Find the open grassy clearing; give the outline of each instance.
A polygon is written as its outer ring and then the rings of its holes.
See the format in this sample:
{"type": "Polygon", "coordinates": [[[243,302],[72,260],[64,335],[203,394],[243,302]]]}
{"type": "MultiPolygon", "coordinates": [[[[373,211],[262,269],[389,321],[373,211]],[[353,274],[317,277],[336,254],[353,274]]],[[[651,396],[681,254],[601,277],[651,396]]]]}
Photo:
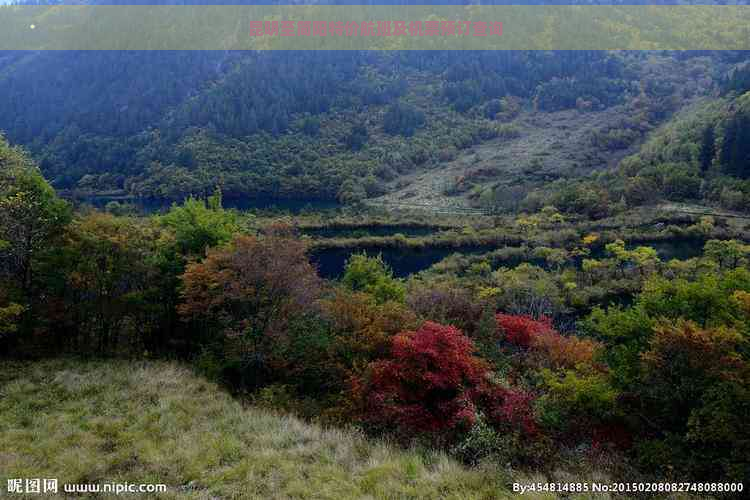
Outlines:
{"type": "Polygon", "coordinates": [[[621,105],[604,111],[584,113],[574,110],[569,110],[551,113],[525,113],[513,123],[519,131],[520,137],[492,139],[461,153],[456,159],[430,171],[420,171],[401,177],[396,181],[400,187],[385,195],[370,202],[374,204],[409,203],[427,206],[466,208],[471,206],[467,191],[458,196],[446,196],[446,188],[455,185],[457,179],[463,177],[480,177],[487,181],[499,181],[510,184],[524,180],[543,181],[558,178],[563,175],[580,175],[596,167],[612,166],[628,153],[634,152],[635,148],[612,152],[599,151],[590,144],[590,135],[594,130],[616,122],[621,118],[623,110],[621,105]]]}
{"type": "Polygon", "coordinates": [[[164,483],[170,490],[159,498],[507,498],[512,479],[534,481],[542,477],[523,477],[493,468],[468,469],[442,454],[401,450],[386,443],[368,440],[352,431],[328,429],[254,408],[245,408],[217,386],[200,378],[178,364],[162,362],[102,362],[50,361],[33,363],[6,362],[0,371],[0,465],[3,494],[7,478],[58,478],[61,492],[63,483],[164,483]]]}
{"type": "Polygon", "coordinates": [[[625,157],[636,153],[658,127],[669,123],[673,113],[689,114],[704,99],[714,76],[706,60],[696,59],[688,63],[652,55],[640,63],[643,74],[656,75],[674,90],[670,97],[660,95],[659,102],[671,101],[670,106],[652,114],[648,120],[641,119],[646,115],[642,96],[605,109],[581,108],[547,112],[528,107],[511,121],[503,123],[514,132],[485,141],[458,152],[455,158],[401,175],[390,183],[388,192],[367,201],[368,205],[395,208],[414,206],[445,213],[480,207],[479,194],[490,187],[524,187],[524,191],[557,179],[585,177],[593,172],[615,167],[625,157]],[[596,136],[608,130],[627,129],[637,133],[626,140],[612,142],[596,140],[596,136]]]}

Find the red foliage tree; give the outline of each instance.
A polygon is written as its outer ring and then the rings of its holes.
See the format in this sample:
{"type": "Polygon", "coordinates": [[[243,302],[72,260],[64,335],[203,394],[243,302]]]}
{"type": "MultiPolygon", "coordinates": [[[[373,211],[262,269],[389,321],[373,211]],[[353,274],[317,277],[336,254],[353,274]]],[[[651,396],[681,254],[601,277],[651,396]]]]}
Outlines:
{"type": "Polygon", "coordinates": [[[363,404],[363,419],[367,422],[394,428],[405,435],[424,433],[440,433],[440,437],[447,440],[454,436],[453,432],[467,429],[474,424],[478,412],[483,412],[492,426],[504,430],[518,430],[527,435],[536,433],[537,429],[532,407],[533,397],[525,392],[492,385],[487,378],[489,367],[483,360],[473,355],[474,345],[459,329],[427,321],[419,330],[400,333],[392,339],[391,358],[370,364],[369,377],[355,380],[355,394],[363,404]]]}
{"type": "Polygon", "coordinates": [[[538,433],[538,428],[533,409],[534,396],[526,391],[501,387],[488,387],[483,390],[483,409],[490,423],[505,430],[513,429],[522,431],[526,435],[534,435],[538,433]]]}
{"type": "Polygon", "coordinates": [[[538,321],[527,315],[510,315],[499,313],[496,317],[499,328],[504,332],[507,341],[517,346],[527,348],[531,346],[535,336],[541,333],[551,331],[552,327],[551,319],[542,316],[538,321]]]}
{"type": "Polygon", "coordinates": [[[474,349],[472,342],[456,328],[427,321],[418,331],[404,331],[393,338],[391,359],[376,362],[371,365],[369,381],[359,380],[354,386],[359,392],[365,407],[364,419],[373,423],[391,425],[406,433],[439,432],[452,430],[474,422],[476,413],[475,402],[479,388],[483,385],[488,368],[483,361],[472,354],[474,349]]]}

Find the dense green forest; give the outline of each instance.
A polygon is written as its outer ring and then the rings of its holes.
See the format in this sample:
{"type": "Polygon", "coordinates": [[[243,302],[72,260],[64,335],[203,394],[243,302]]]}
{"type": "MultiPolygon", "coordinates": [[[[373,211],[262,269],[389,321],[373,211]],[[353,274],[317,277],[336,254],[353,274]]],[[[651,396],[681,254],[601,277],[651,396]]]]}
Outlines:
{"type": "Polygon", "coordinates": [[[69,196],[172,202],[193,195],[206,197],[219,183],[227,201],[252,199],[329,200],[347,204],[411,199],[422,187],[412,177],[434,171],[442,183],[432,205],[464,205],[489,210],[537,209],[550,203],[565,211],[602,212],[601,207],[621,202],[634,206],[662,199],[699,202],[737,210],[747,203],[747,104],[737,97],[748,89],[749,73],[742,51],[670,53],[583,51],[525,51],[483,52],[387,52],[129,52],[5,52],[0,57],[0,128],[11,142],[25,145],[54,187],[69,196]],[[537,141],[544,140],[545,129],[538,117],[560,115],[572,131],[582,128],[579,140],[533,156],[537,141]],[[501,150],[499,157],[479,158],[482,148],[501,150]],[[509,165],[520,149],[529,158],[509,165]],[[628,156],[616,170],[610,158],[628,156]]]}
{"type": "Polygon", "coordinates": [[[181,200],[187,194],[203,194],[221,177],[226,197],[263,196],[339,199],[348,202],[377,194],[385,181],[416,168],[441,161],[439,157],[499,135],[518,107],[501,100],[510,95],[535,101],[542,111],[575,107],[578,98],[592,102],[594,107],[605,107],[623,99],[627,90],[633,91],[636,77],[622,58],[596,51],[549,54],[530,52],[475,53],[459,59],[451,53],[326,53],[292,52],[278,54],[157,52],[113,53],[10,53],[0,58],[0,89],[6,97],[0,105],[0,126],[11,141],[27,145],[39,160],[41,167],[56,188],[96,193],[120,191],[139,197],[181,200]]]}
{"type": "Polygon", "coordinates": [[[3,141],[0,145],[0,348],[5,356],[27,359],[66,354],[80,357],[179,358],[253,403],[327,424],[362,426],[371,437],[386,436],[397,443],[441,450],[472,468],[491,463],[543,473],[574,466],[606,477],[666,481],[746,481],[750,470],[746,416],[750,407],[750,269],[750,233],[745,219],[672,213],[641,209],[597,219],[566,215],[552,206],[520,215],[440,219],[346,212],[284,216],[268,212],[241,212],[224,208],[220,189],[207,198],[190,198],[161,214],[146,217],[121,215],[83,208],[75,210],[57,195],[26,152],[3,141]],[[475,244],[485,252],[456,254],[419,273],[398,279],[380,255],[358,251],[376,245],[401,248],[475,244]],[[316,248],[348,247],[351,253],[339,280],[321,279],[310,259],[316,248]],[[670,257],[660,250],[668,242],[696,249],[691,256],[670,257]],[[367,232],[391,226],[400,233],[371,237],[367,232]],[[433,232],[405,237],[408,228],[427,228],[433,232]]]}

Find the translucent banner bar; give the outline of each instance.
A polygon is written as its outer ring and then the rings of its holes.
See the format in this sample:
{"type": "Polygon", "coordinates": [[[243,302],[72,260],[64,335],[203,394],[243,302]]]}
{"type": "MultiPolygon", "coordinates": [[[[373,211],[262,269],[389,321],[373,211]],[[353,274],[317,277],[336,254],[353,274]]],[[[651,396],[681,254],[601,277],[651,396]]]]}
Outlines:
{"type": "Polygon", "coordinates": [[[91,6],[0,6],[0,50],[521,50],[737,50],[750,49],[750,6],[687,5],[632,6],[516,6],[506,5],[484,6],[218,6],[91,6]]]}

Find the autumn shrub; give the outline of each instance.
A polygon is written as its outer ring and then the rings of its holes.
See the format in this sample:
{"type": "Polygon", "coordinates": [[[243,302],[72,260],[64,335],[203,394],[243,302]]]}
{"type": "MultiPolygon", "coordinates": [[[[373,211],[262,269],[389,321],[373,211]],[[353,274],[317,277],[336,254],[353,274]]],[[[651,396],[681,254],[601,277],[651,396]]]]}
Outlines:
{"type": "Polygon", "coordinates": [[[288,237],[285,232],[273,230],[262,236],[236,236],[229,245],[210,250],[203,261],[190,263],[182,277],[182,302],[178,308],[181,317],[195,328],[204,331],[204,343],[222,343],[228,362],[232,362],[242,381],[256,386],[264,381],[275,366],[284,366],[285,360],[274,359],[274,354],[279,351],[279,345],[289,341],[288,333],[295,319],[315,313],[321,290],[319,278],[306,256],[304,243],[288,237]]]}
{"type": "Polygon", "coordinates": [[[538,320],[526,315],[513,315],[500,313],[496,315],[497,328],[504,335],[503,340],[513,346],[528,350],[525,364],[530,368],[535,369],[543,367],[555,369],[572,369],[580,366],[593,367],[596,363],[599,369],[604,367],[596,360],[603,347],[601,343],[592,339],[581,338],[571,335],[563,335],[553,328],[550,319],[543,316],[538,320]]]}
{"type": "Polygon", "coordinates": [[[422,317],[438,322],[452,325],[469,334],[474,333],[484,310],[484,304],[475,297],[471,290],[457,284],[425,282],[413,279],[407,297],[407,305],[422,317]]]}
{"type": "Polygon", "coordinates": [[[481,387],[475,400],[477,411],[476,417],[471,427],[457,435],[450,451],[465,462],[475,464],[482,461],[494,461],[506,464],[539,466],[548,460],[552,455],[549,439],[541,431],[536,414],[536,396],[526,390],[497,384],[488,384],[481,387]]]}
{"type": "Polygon", "coordinates": [[[598,342],[590,339],[562,335],[553,328],[550,319],[543,317],[537,320],[529,316],[501,314],[496,315],[498,326],[504,333],[506,342],[522,350],[523,356],[517,359],[516,370],[542,394],[538,400],[527,393],[511,392],[501,397],[502,404],[499,408],[501,418],[495,419],[507,422],[517,422],[527,435],[535,434],[536,418],[531,410],[531,402],[535,400],[544,428],[561,438],[574,442],[583,439],[591,439],[593,431],[602,424],[610,424],[614,417],[617,392],[611,385],[606,368],[596,359],[603,346],[598,342]],[[508,412],[510,408],[515,409],[513,418],[508,412]]]}
{"type": "Polygon", "coordinates": [[[343,380],[355,375],[360,375],[363,369],[371,362],[389,356],[392,338],[401,330],[418,327],[417,316],[409,309],[402,304],[395,302],[378,303],[372,295],[362,292],[352,291],[340,286],[328,296],[321,300],[322,319],[330,325],[332,332],[332,340],[326,355],[329,375],[343,384],[343,380]]]}
{"type": "Polygon", "coordinates": [[[552,324],[550,319],[543,316],[538,320],[526,315],[512,315],[500,313],[496,316],[499,328],[504,335],[504,340],[516,346],[526,348],[530,347],[534,338],[539,334],[543,332],[552,330],[552,324]]]}
{"type": "Polygon", "coordinates": [[[280,333],[288,317],[295,312],[299,312],[314,302],[320,292],[319,280],[305,253],[306,246],[300,241],[281,235],[272,234],[260,237],[236,235],[230,244],[209,251],[204,262],[190,264],[183,276],[182,303],[179,308],[181,315],[186,319],[207,317],[218,321],[228,331],[237,333],[248,329],[257,330],[261,333],[273,332],[280,333]]]}
{"type": "Polygon", "coordinates": [[[498,386],[484,385],[480,391],[480,404],[489,421],[497,428],[506,432],[519,432],[527,436],[535,436],[539,431],[533,407],[535,396],[529,392],[521,389],[498,386]]]}
{"type": "Polygon", "coordinates": [[[545,359],[552,367],[557,369],[564,368],[574,368],[579,365],[593,365],[595,361],[595,357],[602,347],[600,343],[590,339],[584,339],[573,336],[564,336],[552,329],[544,329],[535,334],[531,341],[531,347],[542,354],[545,359]]]}
{"type": "Polygon", "coordinates": [[[403,437],[427,436],[435,443],[460,443],[478,424],[480,417],[498,433],[516,433],[520,436],[532,436],[538,431],[533,409],[533,395],[520,390],[501,386],[491,381],[487,363],[474,355],[474,344],[461,331],[453,327],[427,322],[419,330],[402,332],[393,338],[390,358],[372,363],[368,372],[354,381],[354,391],[361,403],[361,419],[377,428],[393,431],[403,437]]]}
{"type": "Polygon", "coordinates": [[[415,331],[404,331],[393,338],[390,358],[373,363],[367,377],[357,381],[356,388],[362,398],[365,412],[362,419],[407,435],[428,434],[448,436],[452,432],[470,428],[476,418],[475,402],[477,391],[485,381],[487,367],[482,360],[473,356],[474,345],[456,328],[427,321],[421,328],[415,331]]]}
{"type": "Polygon", "coordinates": [[[639,444],[639,458],[645,466],[658,468],[667,471],[671,468],[693,477],[705,479],[730,478],[734,480],[746,479],[750,464],[750,435],[744,422],[750,410],[750,363],[747,356],[747,339],[732,329],[725,327],[703,328],[691,322],[680,320],[673,324],[664,323],[656,327],[648,348],[642,356],[640,379],[630,388],[633,406],[639,414],[645,416],[643,424],[644,432],[639,444]]]}

